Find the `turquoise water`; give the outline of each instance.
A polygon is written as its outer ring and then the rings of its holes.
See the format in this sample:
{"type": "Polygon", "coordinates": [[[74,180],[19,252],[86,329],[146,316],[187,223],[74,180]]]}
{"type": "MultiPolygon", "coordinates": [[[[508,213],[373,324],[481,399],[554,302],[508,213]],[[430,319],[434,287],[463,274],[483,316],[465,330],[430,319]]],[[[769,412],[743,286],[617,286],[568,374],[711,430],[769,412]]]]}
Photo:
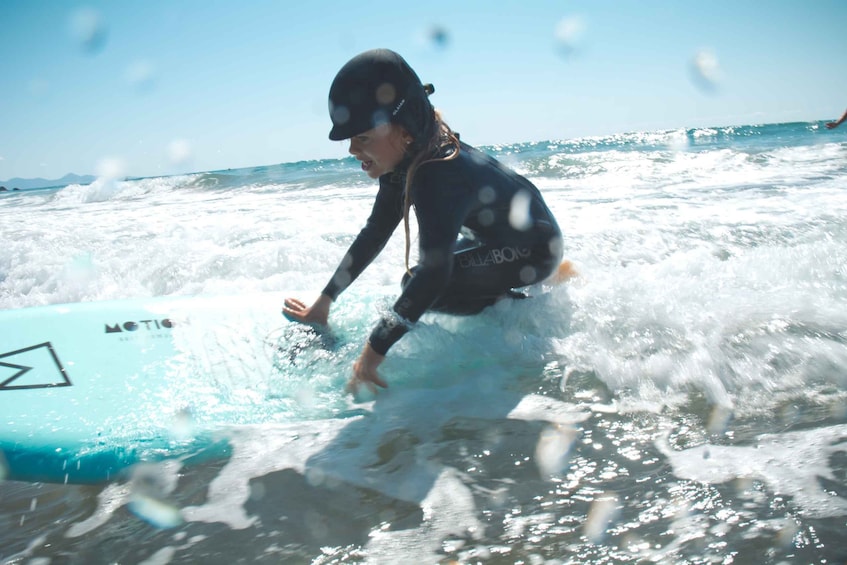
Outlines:
{"type": "MultiPolygon", "coordinates": [[[[847,443],[847,130],[828,131],[819,122],[632,133],[485,148],[539,185],[565,232],[565,253],[581,274],[565,286],[534,288],[534,300],[502,304],[472,319],[429,316],[395,348],[383,368],[391,388],[374,399],[352,399],[341,390],[350,366],[372,324],[396,296],[403,269],[403,230],[333,308],[333,324],[345,346],[314,351],[246,384],[216,382],[202,402],[230,402],[227,457],[140,464],[131,476],[100,486],[0,483],[0,558],[16,562],[231,562],[694,563],[830,563],[847,561],[847,443]]],[[[221,295],[279,290],[309,300],[322,288],[369,213],[375,188],[350,159],[291,163],[178,176],[129,180],[101,179],[92,185],[0,194],[0,308],[168,295],[221,295]]],[[[233,338],[225,344],[236,356],[251,354],[233,338]]]]}

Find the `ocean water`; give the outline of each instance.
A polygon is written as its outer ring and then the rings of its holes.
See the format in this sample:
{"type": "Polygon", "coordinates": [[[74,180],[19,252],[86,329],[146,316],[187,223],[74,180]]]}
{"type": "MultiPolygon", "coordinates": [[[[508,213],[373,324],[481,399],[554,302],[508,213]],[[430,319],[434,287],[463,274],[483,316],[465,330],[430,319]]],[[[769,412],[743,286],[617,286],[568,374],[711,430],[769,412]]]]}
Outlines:
{"type": "MultiPolygon", "coordinates": [[[[538,184],[565,231],[565,254],[581,274],[564,285],[531,288],[532,300],[501,303],[476,317],[428,316],[392,350],[382,373],[391,386],[376,397],[351,398],[343,389],[358,350],[380,313],[397,295],[403,268],[403,232],[399,229],[382,254],[334,306],[332,322],[344,345],[306,353],[297,368],[270,375],[232,418],[226,456],[139,463],[129,474],[98,486],[0,481],[0,563],[49,563],[846,563],[847,518],[847,130],[828,131],[818,122],[635,133],[484,148],[538,184]]],[[[151,296],[228,295],[282,291],[309,301],[320,291],[368,215],[376,188],[350,158],[133,180],[101,179],[90,185],[0,194],[0,309],[151,296]]],[[[280,333],[297,331],[280,316],[280,333]]]]}

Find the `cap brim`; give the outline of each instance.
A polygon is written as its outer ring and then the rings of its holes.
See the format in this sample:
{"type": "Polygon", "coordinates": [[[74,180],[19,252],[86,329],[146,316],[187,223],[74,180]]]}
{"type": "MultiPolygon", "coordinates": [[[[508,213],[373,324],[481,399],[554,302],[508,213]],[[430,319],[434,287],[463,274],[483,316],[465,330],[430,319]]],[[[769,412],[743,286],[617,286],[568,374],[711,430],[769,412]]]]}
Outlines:
{"type": "Polygon", "coordinates": [[[346,140],[365,132],[376,126],[369,123],[356,123],[352,120],[344,124],[335,124],[332,128],[329,134],[329,139],[335,141],[346,140]]]}
{"type": "Polygon", "coordinates": [[[335,125],[329,133],[329,139],[333,141],[341,141],[352,137],[356,134],[348,134],[347,130],[349,129],[339,125],[335,125]]]}

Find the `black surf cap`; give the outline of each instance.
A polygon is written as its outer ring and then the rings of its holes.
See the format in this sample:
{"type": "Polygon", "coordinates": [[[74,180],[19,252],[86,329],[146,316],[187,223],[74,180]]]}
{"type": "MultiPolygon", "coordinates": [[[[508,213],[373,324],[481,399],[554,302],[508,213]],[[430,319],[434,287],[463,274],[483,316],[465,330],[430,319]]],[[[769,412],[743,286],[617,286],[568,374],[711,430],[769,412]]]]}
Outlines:
{"type": "Polygon", "coordinates": [[[399,54],[387,49],[375,49],[361,53],[344,65],[333,80],[329,94],[329,112],[333,125],[328,138],[338,141],[351,138],[382,124],[395,123],[402,125],[417,142],[424,142],[431,136],[434,126],[434,111],[427,96],[435,91],[431,84],[423,85],[415,72],[399,54]]]}

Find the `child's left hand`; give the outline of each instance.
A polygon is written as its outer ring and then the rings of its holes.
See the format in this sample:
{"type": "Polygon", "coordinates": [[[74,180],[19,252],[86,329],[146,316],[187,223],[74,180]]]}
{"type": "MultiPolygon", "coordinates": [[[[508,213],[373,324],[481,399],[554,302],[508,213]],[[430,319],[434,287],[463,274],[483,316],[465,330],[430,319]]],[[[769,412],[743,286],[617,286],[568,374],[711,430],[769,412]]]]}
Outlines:
{"type": "Polygon", "coordinates": [[[356,396],[360,385],[365,385],[372,394],[377,394],[377,387],[386,388],[388,387],[387,383],[380,377],[377,371],[378,366],[384,361],[385,357],[372,349],[368,342],[363,349],[362,353],[357,361],[353,364],[353,375],[347,384],[346,390],[356,396]]]}

